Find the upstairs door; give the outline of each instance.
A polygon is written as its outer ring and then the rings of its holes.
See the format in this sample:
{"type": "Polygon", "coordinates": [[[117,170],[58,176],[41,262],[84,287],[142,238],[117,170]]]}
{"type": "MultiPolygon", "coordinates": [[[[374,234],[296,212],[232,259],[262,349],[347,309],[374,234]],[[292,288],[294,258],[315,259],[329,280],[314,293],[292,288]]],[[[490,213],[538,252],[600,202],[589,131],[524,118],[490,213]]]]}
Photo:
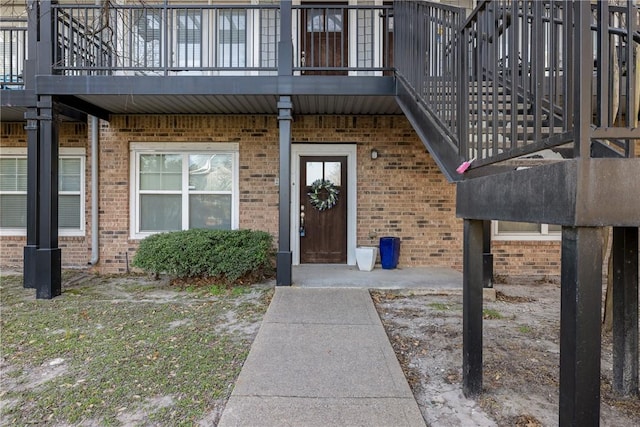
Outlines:
{"type": "Polygon", "coordinates": [[[347,156],[307,156],[300,158],[300,225],[300,263],[320,263],[347,264],[347,156]],[[314,192],[313,184],[318,180],[330,181],[329,189],[325,186],[314,192]],[[335,204],[330,201],[332,191],[335,197],[335,204]]]}
{"type": "Polygon", "coordinates": [[[303,44],[300,49],[301,65],[305,67],[324,68],[324,70],[303,70],[304,75],[347,75],[349,71],[331,70],[333,68],[348,67],[348,22],[346,9],[319,5],[308,9],[303,9],[301,16],[301,40],[303,44]]]}

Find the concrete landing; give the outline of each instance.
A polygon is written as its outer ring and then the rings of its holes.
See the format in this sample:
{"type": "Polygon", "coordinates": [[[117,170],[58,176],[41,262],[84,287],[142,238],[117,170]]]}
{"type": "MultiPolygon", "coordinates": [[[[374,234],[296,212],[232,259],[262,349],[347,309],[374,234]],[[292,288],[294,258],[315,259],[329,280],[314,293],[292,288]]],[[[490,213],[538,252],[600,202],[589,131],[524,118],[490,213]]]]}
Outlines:
{"type": "Polygon", "coordinates": [[[333,264],[305,264],[292,267],[292,276],[293,286],[308,287],[334,287],[341,288],[358,287],[372,289],[401,289],[405,290],[422,289],[428,289],[433,291],[442,290],[462,290],[462,273],[450,268],[438,267],[402,267],[386,270],[377,265],[372,271],[359,271],[357,266],[333,264]]]}
{"type": "Polygon", "coordinates": [[[399,365],[367,290],[359,289],[278,287],[219,423],[221,427],[242,426],[426,426],[421,413],[399,365]]]}

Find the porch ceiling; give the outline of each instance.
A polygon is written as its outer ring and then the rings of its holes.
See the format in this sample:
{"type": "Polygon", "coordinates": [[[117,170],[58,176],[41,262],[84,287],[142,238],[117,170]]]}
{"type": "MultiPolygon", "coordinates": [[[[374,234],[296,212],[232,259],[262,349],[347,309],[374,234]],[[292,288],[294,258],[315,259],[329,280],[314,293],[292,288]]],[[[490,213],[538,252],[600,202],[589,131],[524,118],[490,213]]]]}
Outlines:
{"type": "MultiPolygon", "coordinates": [[[[113,114],[277,114],[278,95],[82,95],[77,98],[108,111],[113,114]]],[[[292,96],[294,114],[402,114],[393,96],[347,96],[331,95],[327,96],[311,95],[292,96]]]]}
{"type": "MultiPolygon", "coordinates": [[[[280,96],[291,96],[294,114],[367,114],[403,114],[395,99],[396,91],[394,78],[390,76],[190,76],[56,76],[36,76],[36,84],[39,94],[53,96],[70,108],[104,118],[111,114],[278,114],[277,105],[280,96]]],[[[32,103],[12,103],[2,99],[2,120],[23,120],[24,109],[14,110],[9,107],[32,105],[32,103]]]]}
{"type": "Polygon", "coordinates": [[[26,111],[26,107],[17,107],[5,106],[3,105],[0,109],[0,122],[17,122],[24,121],[24,115],[26,111]]]}

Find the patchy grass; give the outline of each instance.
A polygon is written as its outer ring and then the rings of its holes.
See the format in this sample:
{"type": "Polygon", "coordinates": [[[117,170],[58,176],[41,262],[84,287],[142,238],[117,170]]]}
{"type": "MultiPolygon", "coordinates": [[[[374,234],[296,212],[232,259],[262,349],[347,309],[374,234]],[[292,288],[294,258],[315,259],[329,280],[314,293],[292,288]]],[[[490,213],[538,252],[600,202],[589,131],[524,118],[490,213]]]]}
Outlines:
{"type": "Polygon", "coordinates": [[[243,287],[242,292],[233,288],[214,293],[206,289],[193,288],[190,293],[144,277],[111,277],[86,276],[84,280],[73,280],[73,274],[66,273],[63,282],[63,295],[52,300],[35,300],[33,290],[23,289],[21,276],[0,277],[1,328],[2,332],[0,392],[2,425],[65,425],[69,424],[124,425],[147,423],[154,425],[194,425],[203,420],[215,424],[244,362],[271,295],[268,287],[243,287]]]}
{"type": "Polygon", "coordinates": [[[523,334],[530,334],[534,331],[533,330],[529,325],[521,325],[518,327],[518,331],[523,334]]]}
{"type": "Polygon", "coordinates": [[[449,304],[447,304],[439,302],[433,302],[428,304],[429,306],[430,307],[436,310],[441,311],[445,311],[453,309],[451,308],[453,307],[449,304]]]}
{"type": "Polygon", "coordinates": [[[483,309],[483,318],[486,319],[503,319],[503,315],[501,313],[494,309],[483,309]]]}

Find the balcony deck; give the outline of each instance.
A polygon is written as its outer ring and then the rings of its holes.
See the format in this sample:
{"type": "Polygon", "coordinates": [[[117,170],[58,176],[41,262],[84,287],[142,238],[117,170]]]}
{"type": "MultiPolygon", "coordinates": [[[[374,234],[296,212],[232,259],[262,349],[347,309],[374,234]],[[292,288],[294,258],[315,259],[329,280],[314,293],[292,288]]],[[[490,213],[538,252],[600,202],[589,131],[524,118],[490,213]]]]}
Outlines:
{"type": "MultiPolygon", "coordinates": [[[[292,15],[290,21],[281,22],[282,11],[278,5],[194,6],[159,4],[95,6],[94,5],[52,5],[54,39],[59,47],[51,52],[53,67],[47,72],[39,72],[33,84],[39,95],[51,95],[69,106],[106,118],[109,114],[277,114],[277,98],[282,95],[291,96],[296,114],[402,114],[395,100],[395,86],[392,63],[392,27],[391,6],[297,5],[284,13],[292,15]],[[283,28],[292,34],[290,46],[280,43],[279,35],[283,28]]],[[[16,83],[2,91],[2,121],[18,120],[33,101],[32,97],[17,95],[30,84],[16,83]]],[[[26,29],[15,39],[24,44],[26,29]]]]}

